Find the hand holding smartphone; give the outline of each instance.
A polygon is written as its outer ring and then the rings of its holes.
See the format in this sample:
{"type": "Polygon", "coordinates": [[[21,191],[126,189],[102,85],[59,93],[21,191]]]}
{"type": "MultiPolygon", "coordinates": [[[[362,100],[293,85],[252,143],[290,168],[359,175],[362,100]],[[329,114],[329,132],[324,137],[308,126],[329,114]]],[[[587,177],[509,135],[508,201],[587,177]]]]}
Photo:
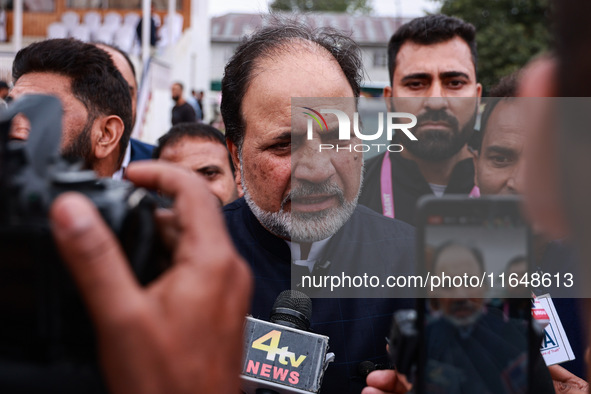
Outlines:
{"type": "Polygon", "coordinates": [[[462,196],[451,196],[442,198],[425,198],[419,202],[417,233],[417,251],[418,265],[423,277],[429,278],[418,306],[419,355],[416,384],[417,393],[536,393],[553,392],[552,382],[539,352],[541,336],[534,329],[531,320],[531,263],[530,230],[520,214],[520,200],[516,197],[496,196],[488,198],[473,199],[462,196]]]}

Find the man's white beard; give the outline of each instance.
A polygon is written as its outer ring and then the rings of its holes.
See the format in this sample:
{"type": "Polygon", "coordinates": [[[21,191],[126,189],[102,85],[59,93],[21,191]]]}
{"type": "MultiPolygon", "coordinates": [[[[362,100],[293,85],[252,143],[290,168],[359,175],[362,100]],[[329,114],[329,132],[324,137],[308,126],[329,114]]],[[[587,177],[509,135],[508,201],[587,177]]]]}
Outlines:
{"type": "Polygon", "coordinates": [[[312,184],[292,189],[282,202],[279,212],[268,212],[259,207],[252,199],[249,190],[243,171],[242,158],[240,158],[240,168],[242,185],[246,202],[255,216],[264,227],[276,236],[296,242],[315,242],[328,238],[336,233],[349,219],[357,205],[363,179],[363,170],[361,174],[361,180],[358,192],[352,201],[346,201],[343,191],[336,185],[331,183],[322,185],[312,184]],[[335,194],[340,206],[313,213],[303,212],[288,212],[283,209],[288,201],[314,194],[325,194],[335,194]]]}
{"type": "MultiPolygon", "coordinates": [[[[484,311],[483,307],[479,306],[474,308],[474,313],[464,317],[458,317],[451,313],[444,313],[444,317],[449,321],[455,326],[459,328],[464,328],[469,327],[475,324],[480,318],[483,315],[484,311]]],[[[474,302],[470,300],[465,301],[473,304],[474,302]]]]}

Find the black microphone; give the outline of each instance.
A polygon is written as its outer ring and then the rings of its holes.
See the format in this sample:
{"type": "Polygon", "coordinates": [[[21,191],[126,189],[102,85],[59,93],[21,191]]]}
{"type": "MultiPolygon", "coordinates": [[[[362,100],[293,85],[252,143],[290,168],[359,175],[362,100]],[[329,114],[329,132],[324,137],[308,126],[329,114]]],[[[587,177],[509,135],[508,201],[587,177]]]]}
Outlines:
{"type": "Polygon", "coordinates": [[[290,290],[286,290],[279,294],[274,303],[271,314],[270,322],[305,331],[309,331],[310,321],[312,313],[312,301],[307,295],[298,291],[290,290]]]}
{"type": "Polygon", "coordinates": [[[312,302],[308,296],[298,291],[286,290],[277,297],[272,309],[271,322],[267,322],[248,316],[246,320],[243,370],[241,376],[241,387],[243,392],[247,394],[290,394],[317,393],[320,389],[325,369],[332,358],[328,357],[328,337],[309,332],[312,309],[312,302]]]}
{"type": "Polygon", "coordinates": [[[358,373],[361,378],[365,380],[369,374],[375,370],[376,370],[376,364],[370,361],[364,361],[360,363],[359,364],[357,370],[358,373]]]}
{"type": "Polygon", "coordinates": [[[389,365],[380,364],[376,364],[368,360],[359,363],[357,368],[357,372],[360,377],[364,380],[365,380],[370,373],[376,370],[383,370],[390,369],[389,365]]]}
{"type": "Polygon", "coordinates": [[[418,361],[419,331],[417,328],[417,314],[416,310],[410,309],[403,309],[394,313],[389,342],[389,349],[390,359],[397,371],[409,376],[416,365],[418,361]]]}

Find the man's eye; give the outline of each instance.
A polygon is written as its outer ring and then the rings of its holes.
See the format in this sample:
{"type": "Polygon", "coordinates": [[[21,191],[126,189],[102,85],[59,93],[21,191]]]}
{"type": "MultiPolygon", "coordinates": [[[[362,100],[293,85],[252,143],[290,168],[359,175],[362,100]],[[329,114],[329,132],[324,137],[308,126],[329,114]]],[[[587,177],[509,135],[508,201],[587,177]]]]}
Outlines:
{"type": "MultiPolygon", "coordinates": [[[[344,142],[339,138],[339,134],[337,133],[326,133],[328,134],[321,135],[321,141],[324,143],[339,143],[344,142]]],[[[346,140],[344,141],[349,141],[350,140],[346,140]]]]}
{"type": "Polygon", "coordinates": [[[427,85],[422,81],[410,81],[406,83],[405,86],[410,89],[417,90],[425,87],[427,85]]]}
{"type": "Polygon", "coordinates": [[[495,165],[500,166],[505,166],[511,163],[511,159],[509,156],[505,155],[495,155],[490,157],[491,162],[495,165]]]}
{"type": "Polygon", "coordinates": [[[278,151],[287,151],[291,149],[292,143],[291,141],[287,141],[285,142],[277,143],[272,145],[270,148],[270,149],[278,151]]]}
{"type": "Polygon", "coordinates": [[[452,80],[448,82],[448,86],[452,88],[458,89],[461,88],[466,85],[466,82],[462,80],[452,80]]]}
{"type": "Polygon", "coordinates": [[[214,170],[199,170],[198,173],[208,179],[212,179],[216,177],[219,173],[218,171],[214,170]]]}

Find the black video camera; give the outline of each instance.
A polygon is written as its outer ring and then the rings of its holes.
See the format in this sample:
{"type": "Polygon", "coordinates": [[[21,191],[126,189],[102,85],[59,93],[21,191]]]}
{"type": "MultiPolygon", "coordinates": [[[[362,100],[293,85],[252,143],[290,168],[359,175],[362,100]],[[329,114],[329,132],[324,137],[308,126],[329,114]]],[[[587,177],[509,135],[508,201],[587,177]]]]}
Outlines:
{"type": "Polygon", "coordinates": [[[93,201],[105,221],[118,238],[136,276],[141,284],[147,284],[165,270],[167,259],[158,237],[153,217],[156,199],[144,189],[136,188],[129,182],[110,179],[99,179],[92,170],[83,170],[80,163],[71,163],[60,156],[62,107],[58,99],[49,96],[31,95],[14,102],[0,114],[0,364],[0,388],[7,374],[3,368],[8,365],[46,366],[92,364],[96,362],[95,342],[92,325],[72,280],[56,250],[48,217],[49,208],[56,197],[66,191],[80,192],[93,201]],[[32,125],[28,141],[13,141],[8,138],[13,118],[19,113],[24,115],[32,125]]]}

